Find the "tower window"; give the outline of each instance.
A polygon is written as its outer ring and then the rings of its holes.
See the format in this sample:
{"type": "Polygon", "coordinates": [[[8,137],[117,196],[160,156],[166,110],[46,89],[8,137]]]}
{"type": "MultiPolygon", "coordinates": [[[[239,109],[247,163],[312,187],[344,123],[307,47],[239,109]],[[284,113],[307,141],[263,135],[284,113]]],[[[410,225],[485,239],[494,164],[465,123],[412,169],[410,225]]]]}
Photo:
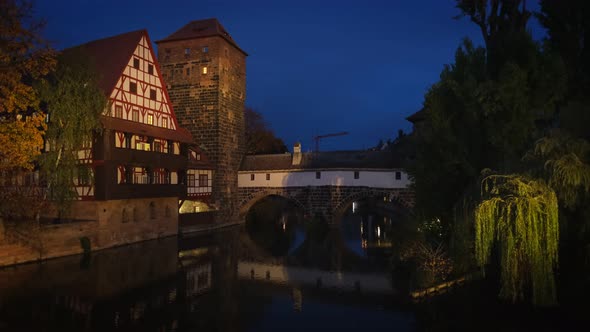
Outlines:
{"type": "Polygon", "coordinates": [[[186,56],[190,55],[190,48],[185,48],[185,52],[184,50],[185,55],[188,55],[186,56]]]}
{"type": "Polygon", "coordinates": [[[156,100],[157,96],[156,91],[156,89],[150,89],[150,99],[152,100],[156,100]]]}
{"type": "Polygon", "coordinates": [[[154,73],[154,66],[151,64],[149,64],[148,67],[148,74],[153,75],[154,73]]]}
{"type": "Polygon", "coordinates": [[[207,74],[208,73],[208,69],[205,65],[202,69],[202,74],[207,74]]]}
{"type": "Polygon", "coordinates": [[[189,76],[190,76],[190,68],[186,68],[186,75],[189,76]]]}
{"type": "Polygon", "coordinates": [[[129,85],[129,92],[134,93],[132,94],[137,94],[137,83],[135,82],[130,82],[129,85]]]}
{"type": "Polygon", "coordinates": [[[140,62],[138,58],[133,58],[133,67],[137,69],[139,69],[140,65],[140,62]]]}
{"type": "Polygon", "coordinates": [[[208,46],[204,46],[202,50],[204,54],[205,53],[208,53],[209,49],[208,50],[208,46]]]}

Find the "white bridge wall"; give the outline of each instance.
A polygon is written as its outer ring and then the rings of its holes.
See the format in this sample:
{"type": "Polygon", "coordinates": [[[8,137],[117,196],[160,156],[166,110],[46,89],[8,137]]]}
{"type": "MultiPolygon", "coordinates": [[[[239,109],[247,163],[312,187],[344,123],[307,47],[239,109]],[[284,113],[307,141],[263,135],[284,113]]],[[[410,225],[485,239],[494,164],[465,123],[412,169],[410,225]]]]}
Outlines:
{"type": "Polygon", "coordinates": [[[278,188],[291,187],[314,186],[338,186],[384,188],[408,188],[411,183],[407,173],[399,170],[359,170],[359,179],[354,178],[354,170],[332,170],[318,171],[322,173],[320,179],[316,179],[316,170],[294,171],[289,172],[285,171],[256,171],[252,172],[240,171],[238,175],[238,186],[242,188],[255,187],[265,187],[278,188]],[[396,172],[400,172],[400,180],[396,179],[396,172]],[[267,181],[267,173],[271,177],[267,181]],[[252,180],[252,174],[254,174],[254,180],[252,180]]]}

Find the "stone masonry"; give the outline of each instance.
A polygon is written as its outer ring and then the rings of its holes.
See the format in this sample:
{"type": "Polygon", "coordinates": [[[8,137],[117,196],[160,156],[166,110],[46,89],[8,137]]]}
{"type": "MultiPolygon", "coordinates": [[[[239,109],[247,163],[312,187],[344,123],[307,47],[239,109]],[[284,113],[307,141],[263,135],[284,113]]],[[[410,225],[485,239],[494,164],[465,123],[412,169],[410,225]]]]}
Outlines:
{"type": "Polygon", "coordinates": [[[158,58],[163,76],[179,125],[189,130],[197,144],[202,147],[214,166],[212,190],[212,201],[221,211],[229,213],[236,208],[237,174],[244,152],[244,105],[246,89],[246,53],[239,48],[216,19],[191,22],[170,36],[158,42],[158,58]]]}
{"type": "Polygon", "coordinates": [[[392,189],[390,188],[380,188],[336,186],[309,186],[305,187],[270,188],[268,187],[245,187],[239,189],[239,194],[240,214],[245,215],[252,206],[265,197],[272,195],[280,196],[290,200],[300,207],[307,215],[312,216],[318,213],[332,224],[337,221],[353,201],[371,197],[385,197],[390,201],[397,202],[400,206],[409,210],[414,205],[414,194],[411,189],[401,188],[392,189]]]}

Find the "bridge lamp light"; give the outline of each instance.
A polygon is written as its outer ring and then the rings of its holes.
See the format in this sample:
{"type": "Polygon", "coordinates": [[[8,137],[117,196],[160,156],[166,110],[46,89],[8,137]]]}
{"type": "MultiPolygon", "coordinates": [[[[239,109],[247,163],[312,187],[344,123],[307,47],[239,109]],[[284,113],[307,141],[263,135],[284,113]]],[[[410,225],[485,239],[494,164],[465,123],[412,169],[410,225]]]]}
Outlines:
{"type": "Polygon", "coordinates": [[[380,238],[381,231],[380,230],[380,226],[377,226],[377,237],[380,238]]]}
{"type": "Polygon", "coordinates": [[[353,202],[352,205],[352,212],[355,213],[357,209],[357,202],[353,202]]]}

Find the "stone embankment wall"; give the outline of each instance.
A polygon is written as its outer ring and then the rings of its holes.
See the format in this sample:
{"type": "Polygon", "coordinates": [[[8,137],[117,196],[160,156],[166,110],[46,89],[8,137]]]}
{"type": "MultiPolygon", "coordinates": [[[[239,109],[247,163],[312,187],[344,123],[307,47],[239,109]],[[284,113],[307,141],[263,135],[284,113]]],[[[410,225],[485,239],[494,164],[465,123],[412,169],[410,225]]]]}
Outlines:
{"type": "MultiPolygon", "coordinates": [[[[159,198],[155,199],[140,199],[76,202],[72,206],[70,218],[83,221],[60,224],[39,225],[35,222],[24,222],[7,227],[5,240],[0,245],[0,266],[10,265],[27,262],[84,253],[81,243],[81,239],[86,238],[89,242],[91,250],[98,250],[153,239],[177,235],[178,231],[178,211],[176,198],[159,198]]],[[[56,212],[50,209],[44,213],[44,218],[51,218],[56,216],[56,212]]]]}

